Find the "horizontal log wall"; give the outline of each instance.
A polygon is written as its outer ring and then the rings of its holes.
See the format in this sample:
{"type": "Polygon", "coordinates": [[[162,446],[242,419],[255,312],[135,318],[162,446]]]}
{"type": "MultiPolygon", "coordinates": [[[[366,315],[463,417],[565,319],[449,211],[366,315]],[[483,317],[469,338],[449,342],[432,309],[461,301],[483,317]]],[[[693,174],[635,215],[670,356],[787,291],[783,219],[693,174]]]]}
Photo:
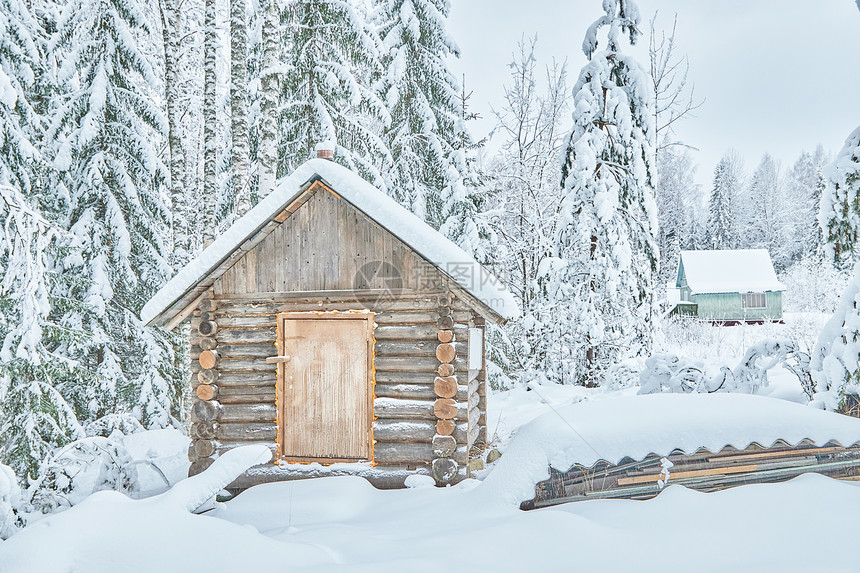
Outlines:
{"type": "MultiPolygon", "coordinates": [[[[265,358],[276,354],[276,314],[290,311],[343,311],[367,308],[376,310],[375,349],[376,378],[374,412],[375,462],[381,466],[413,470],[429,465],[433,458],[432,444],[436,429],[434,382],[440,362],[435,354],[438,344],[438,298],[436,293],[406,293],[398,300],[380,302],[377,291],[350,293],[311,293],[268,295],[262,300],[226,295],[215,295],[216,310],[209,316],[217,327],[213,336],[219,356],[216,381],[219,406],[217,420],[194,420],[193,432],[196,439],[213,442],[215,454],[249,442],[266,443],[276,449],[275,365],[267,364],[265,358]]],[[[453,434],[458,446],[452,458],[463,466],[468,461],[471,429],[470,411],[476,407],[467,384],[468,327],[475,314],[463,303],[453,298],[451,304],[456,358],[451,362],[457,381],[455,427],[453,434]]],[[[197,331],[201,316],[192,318],[192,386],[197,387],[202,338],[197,331]]]]}

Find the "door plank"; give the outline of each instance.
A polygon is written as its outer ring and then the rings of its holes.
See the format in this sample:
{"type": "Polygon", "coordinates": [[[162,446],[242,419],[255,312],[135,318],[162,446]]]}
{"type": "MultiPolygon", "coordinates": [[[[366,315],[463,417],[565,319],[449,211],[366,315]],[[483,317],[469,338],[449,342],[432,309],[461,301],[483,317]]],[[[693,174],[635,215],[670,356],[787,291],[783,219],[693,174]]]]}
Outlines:
{"type": "Polygon", "coordinates": [[[292,357],[291,361],[278,367],[281,400],[279,422],[281,457],[292,460],[371,460],[372,391],[370,387],[372,314],[280,313],[279,318],[279,351],[292,357]]]}

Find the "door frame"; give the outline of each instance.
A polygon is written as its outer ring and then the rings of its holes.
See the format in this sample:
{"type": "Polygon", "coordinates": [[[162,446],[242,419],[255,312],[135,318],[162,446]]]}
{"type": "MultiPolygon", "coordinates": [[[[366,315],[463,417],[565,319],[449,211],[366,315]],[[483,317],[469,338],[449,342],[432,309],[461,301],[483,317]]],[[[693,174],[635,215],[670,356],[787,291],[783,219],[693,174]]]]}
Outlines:
{"type": "Polygon", "coordinates": [[[276,426],[277,460],[289,463],[319,463],[325,465],[340,463],[369,462],[374,465],[374,444],[373,433],[375,386],[374,350],[375,340],[373,335],[375,313],[367,310],[349,310],[347,311],[291,311],[277,313],[276,320],[277,340],[276,344],[278,355],[285,355],[285,346],[283,322],[287,320],[365,320],[367,347],[366,382],[368,406],[367,416],[368,428],[366,446],[369,454],[367,458],[333,458],[293,456],[285,455],[283,451],[286,429],[286,421],[282,419],[285,408],[285,394],[286,371],[290,363],[278,363],[276,377],[276,426]]]}

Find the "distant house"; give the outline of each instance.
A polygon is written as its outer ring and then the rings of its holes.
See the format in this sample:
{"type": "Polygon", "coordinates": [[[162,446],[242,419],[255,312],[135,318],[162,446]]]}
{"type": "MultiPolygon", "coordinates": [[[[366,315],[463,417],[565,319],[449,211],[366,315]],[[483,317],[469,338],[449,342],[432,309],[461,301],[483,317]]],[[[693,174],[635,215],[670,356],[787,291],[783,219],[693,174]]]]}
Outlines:
{"type": "Polygon", "coordinates": [[[763,249],[743,250],[681,251],[676,283],[681,298],[675,305],[673,313],[682,315],[697,316],[705,320],[724,323],[782,321],[782,293],[787,289],[777,278],[768,251],[763,249]]]}

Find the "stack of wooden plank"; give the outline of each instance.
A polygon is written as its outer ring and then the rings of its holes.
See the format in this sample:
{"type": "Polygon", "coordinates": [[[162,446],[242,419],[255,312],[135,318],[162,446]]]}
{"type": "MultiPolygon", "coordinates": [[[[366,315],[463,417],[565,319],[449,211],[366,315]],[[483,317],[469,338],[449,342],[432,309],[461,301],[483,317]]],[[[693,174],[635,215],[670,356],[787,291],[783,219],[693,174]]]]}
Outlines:
{"type": "MultiPolygon", "coordinates": [[[[847,447],[831,442],[821,446],[805,441],[795,446],[780,441],[769,447],[753,444],[742,451],[729,446],[716,453],[702,449],[692,454],[676,451],[666,457],[672,464],[666,485],[677,484],[703,492],[717,491],[738,485],[784,481],[805,473],[816,473],[840,479],[860,480],[860,443],[847,447]]],[[[550,466],[550,478],[537,484],[535,498],[522,503],[522,509],[534,509],[574,501],[605,498],[622,499],[647,499],[656,496],[661,490],[659,480],[665,480],[662,457],[651,455],[638,462],[627,457],[616,464],[600,462],[589,468],[576,465],[566,471],[560,471],[550,466]]]]}

